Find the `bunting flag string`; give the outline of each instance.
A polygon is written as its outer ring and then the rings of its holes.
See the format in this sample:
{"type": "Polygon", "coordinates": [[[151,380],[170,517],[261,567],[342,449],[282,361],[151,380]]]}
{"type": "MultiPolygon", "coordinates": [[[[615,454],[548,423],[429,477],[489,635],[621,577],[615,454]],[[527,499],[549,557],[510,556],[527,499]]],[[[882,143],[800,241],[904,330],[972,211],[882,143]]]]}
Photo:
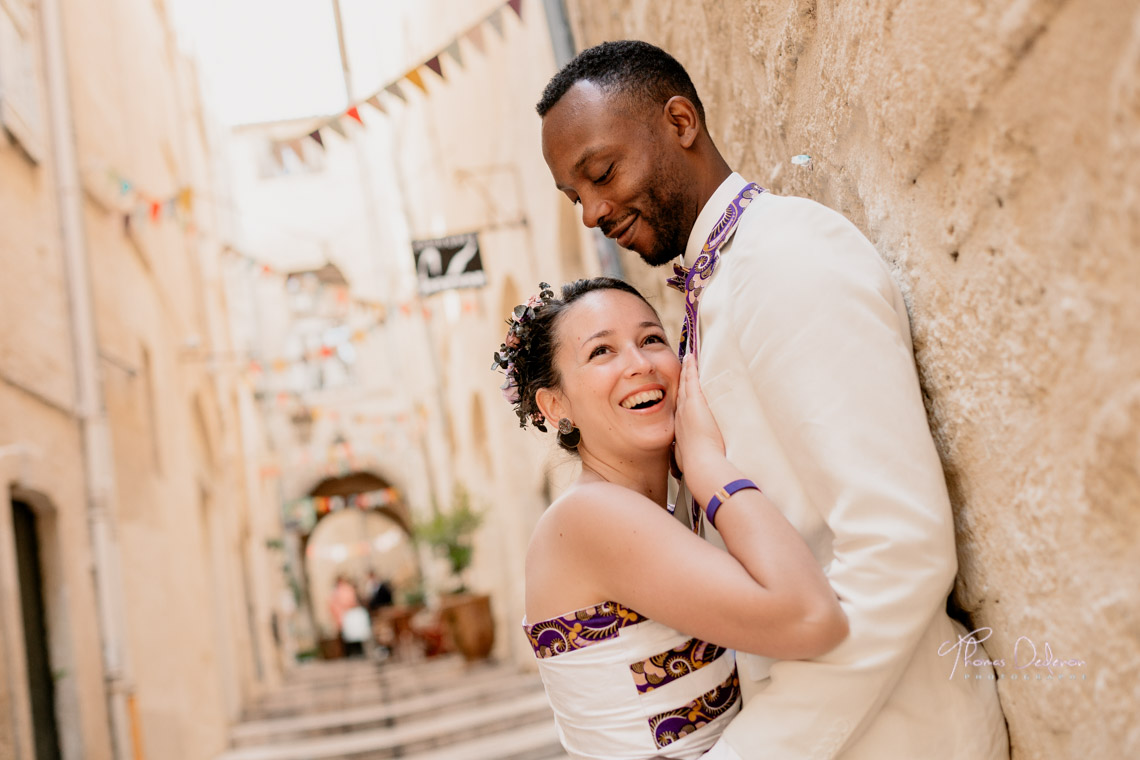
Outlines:
{"type": "Polygon", "coordinates": [[[322,343],[307,350],[300,357],[280,357],[265,359],[251,357],[245,371],[246,376],[253,380],[269,372],[279,374],[287,372],[297,366],[329,359],[338,355],[344,346],[350,344],[355,345],[363,342],[384,324],[383,319],[377,319],[367,325],[351,330],[345,339],[336,342],[322,343]]]}
{"type": "Polygon", "coordinates": [[[502,40],[504,36],[504,8],[510,8],[521,22],[523,17],[521,0],[507,0],[486,16],[458,35],[421,63],[411,67],[395,80],[385,84],[366,98],[350,105],[345,111],[323,119],[309,132],[292,138],[272,141],[272,155],[279,166],[283,166],[284,150],[289,150],[301,158],[302,144],[307,137],[323,149],[327,148],[321,131],[329,128],[347,140],[346,124],[355,121],[358,127],[367,128],[360,110],[363,105],[370,106],[380,113],[388,115],[388,109],[380,98],[383,94],[406,104],[408,97],[402,85],[409,84],[420,91],[426,96],[430,94],[427,83],[420,71],[424,68],[430,69],[442,82],[447,80],[441,58],[446,54],[460,69],[465,68],[459,43],[462,38],[470,43],[482,56],[486,54],[483,25],[488,23],[502,40]]]}
{"type": "Polygon", "coordinates": [[[188,185],[180,186],[172,195],[160,196],[141,190],[135,183],[113,168],[106,168],[105,177],[118,201],[125,231],[129,233],[133,224],[148,220],[155,226],[165,219],[173,219],[179,221],[185,230],[191,228],[195,196],[193,188],[188,185]]]}
{"type": "MultiPolygon", "coordinates": [[[[223,248],[223,255],[243,263],[249,270],[258,272],[262,277],[279,279],[283,282],[287,282],[288,278],[294,274],[259,260],[232,248],[223,248]]],[[[387,307],[381,303],[351,296],[345,288],[336,287],[338,300],[347,306],[354,306],[375,311],[378,315],[378,323],[383,324],[387,318],[387,307]]],[[[408,300],[398,304],[399,313],[405,317],[411,317],[418,312],[425,318],[431,318],[433,311],[427,306],[415,300],[408,300]]],[[[465,314],[475,309],[468,301],[464,301],[463,308],[465,314]]],[[[321,287],[335,287],[323,285],[321,287]]]]}

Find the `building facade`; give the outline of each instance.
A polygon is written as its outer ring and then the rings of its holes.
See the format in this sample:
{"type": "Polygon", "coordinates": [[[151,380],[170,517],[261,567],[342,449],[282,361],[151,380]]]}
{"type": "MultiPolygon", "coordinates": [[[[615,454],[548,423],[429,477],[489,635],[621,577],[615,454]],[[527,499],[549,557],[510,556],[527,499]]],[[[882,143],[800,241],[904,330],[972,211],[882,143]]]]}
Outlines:
{"type": "Polygon", "coordinates": [[[0,246],[5,273],[0,279],[0,732],[0,756],[16,758],[209,758],[226,744],[228,723],[281,671],[271,627],[268,536],[280,532],[258,509],[267,497],[256,469],[260,422],[246,410],[252,394],[228,368],[228,323],[218,267],[227,221],[215,205],[215,134],[201,105],[193,67],[179,55],[163,3],[129,0],[100,3],[4,0],[0,7],[0,246]]]}

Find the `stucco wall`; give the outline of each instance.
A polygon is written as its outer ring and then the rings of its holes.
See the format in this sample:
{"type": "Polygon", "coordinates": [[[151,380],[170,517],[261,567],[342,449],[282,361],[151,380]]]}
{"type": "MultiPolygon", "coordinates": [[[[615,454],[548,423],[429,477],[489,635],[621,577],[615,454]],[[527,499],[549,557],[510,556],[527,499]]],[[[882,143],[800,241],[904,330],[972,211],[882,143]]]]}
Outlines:
{"type": "MultiPolygon", "coordinates": [[[[844,212],[867,234],[893,269],[909,300],[918,366],[954,503],[961,561],[956,597],[978,626],[992,626],[991,655],[1006,661],[999,688],[1016,758],[1140,756],[1140,608],[1140,567],[1134,559],[1140,531],[1140,301],[1135,292],[1140,279],[1140,4],[1132,0],[1026,0],[1019,3],[771,0],[568,1],[579,49],[609,39],[635,37],[661,44],[687,65],[705,102],[714,139],[734,167],[778,193],[809,196],[844,212]],[[1020,680],[1045,669],[1015,667],[1014,646],[1022,635],[1059,658],[1082,658],[1084,666],[1057,668],[1066,680],[1020,680]],[[792,155],[811,154],[811,169],[790,164],[792,155]]],[[[1016,664],[1025,663],[1028,650],[1022,639],[1016,664]]],[[[628,267],[643,279],[645,270],[630,260],[628,267]]]]}

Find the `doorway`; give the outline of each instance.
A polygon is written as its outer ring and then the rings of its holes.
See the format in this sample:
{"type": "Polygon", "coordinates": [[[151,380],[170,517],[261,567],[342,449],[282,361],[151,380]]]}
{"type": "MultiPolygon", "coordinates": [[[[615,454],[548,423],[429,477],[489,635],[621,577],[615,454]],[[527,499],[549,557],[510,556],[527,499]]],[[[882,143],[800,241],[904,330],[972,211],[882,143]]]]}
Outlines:
{"type": "Polygon", "coordinates": [[[56,721],[54,677],[51,665],[45,609],[40,554],[40,546],[35,513],[29,505],[20,501],[13,501],[13,529],[15,544],[28,680],[28,690],[31,709],[36,760],[61,760],[58,726],[56,721]]]}

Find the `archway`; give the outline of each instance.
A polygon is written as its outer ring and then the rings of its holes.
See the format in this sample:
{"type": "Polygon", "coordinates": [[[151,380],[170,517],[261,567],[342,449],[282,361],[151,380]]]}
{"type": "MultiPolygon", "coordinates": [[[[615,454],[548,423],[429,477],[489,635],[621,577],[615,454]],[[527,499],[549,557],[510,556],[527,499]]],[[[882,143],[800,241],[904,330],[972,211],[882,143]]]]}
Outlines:
{"type": "Polygon", "coordinates": [[[307,524],[298,525],[299,556],[304,598],[314,630],[321,641],[334,641],[339,634],[329,608],[330,594],[337,578],[343,574],[356,589],[362,603],[366,605],[380,583],[387,582],[396,600],[414,592],[421,585],[421,571],[413,540],[410,512],[400,493],[386,480],[371,472],[353,472],[346,475],[326,478],[315,485],[304,500],[311,510],[307,524]]]}

